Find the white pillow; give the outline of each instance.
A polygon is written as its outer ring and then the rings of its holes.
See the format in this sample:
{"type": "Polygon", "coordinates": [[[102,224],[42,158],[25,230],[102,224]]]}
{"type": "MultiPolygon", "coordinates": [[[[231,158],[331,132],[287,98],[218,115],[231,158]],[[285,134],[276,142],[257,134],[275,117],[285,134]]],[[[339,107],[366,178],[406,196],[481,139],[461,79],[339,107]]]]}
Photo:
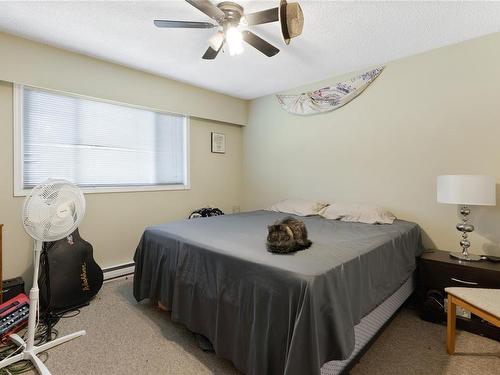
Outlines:
{"type": "Polygon", "coordinates": [[[299,216],[303,216],[318,215],[321,210],[328,206],[328,203],[319,202],[306,200],[302,199],[286,199],[270,206],[267,210],[278,212],[293,214],[299,216]]]}
{"type": "Polygon", "coordinates": [[[332,219],[336,220],[339,219],[346,222],[358,222],[370,224],[392,224],[396,217],[390,212],[382,208],[382,207],[370,204],[348,203],[335,203],[321,210],[320,215],[328,219],[332,219]]]}

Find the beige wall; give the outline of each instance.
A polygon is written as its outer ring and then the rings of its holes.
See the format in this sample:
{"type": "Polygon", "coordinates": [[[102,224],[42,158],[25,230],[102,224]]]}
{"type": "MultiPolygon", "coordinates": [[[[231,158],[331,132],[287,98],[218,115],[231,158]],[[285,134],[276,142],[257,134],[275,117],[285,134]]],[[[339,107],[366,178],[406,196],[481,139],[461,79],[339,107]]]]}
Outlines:
{"type": "MultiPolygon", "coordinates": [[[[87,214],[81,226],[81,235],[94,245],[95,257],[103,267],[129,262],[145,226],[185,217],[192,209],[208,204],[216,205],[227,211],[243,203],[246,209],[260,208],[285,197],[300,197],[328,200],[376,202],[392,210],[401,218],[416,221],[424,228],[427,245],[447,249],[455,248],[459,237],[453,227],[457,218],[455,206],[435,203],[435,176],[448,173],[481,173],[494,175],[498,180],[500,167],[500,67],[500,33],[390,63],[380,77],[359,97],[341,109],[327,114],[305,117],[292,116],[280,108],[273,95],[252,101],[248,109],[245,101],[199,89],[173,81],[0,33],[0,79],[10,82],[0,82],[0,222],[4,223],[4,275],[10,277],[31,272],[31,241],[22,228],[19,212],[24,198],[13,198],[12,82],[25,83],[224,121],[224,123],[193,118],[191,122],[191,190],[181,191],[95,194],[87,194],[87,214]],[[210,154],[210,131],[224,132],[227,136],[227,154],[210,154]],[[246,124],[248,115],[249,126],[243,128],[225,123],[246,124]]],[[[476,208],[473,215],[477,230],[472,237],[475,252],[500,254],[500,208],[476,208]]],[[[289,91],[293,93],[337,82],[350,74],[289,91]]]]}
{"type": "Polygon", "coordinates": [[[240,125],[247,125],[247,101],[239,99],[147,73],[35,42],[0,32],[0,80],[65,91],[152,108],[240,125]]]}
{"type": "Polygon", "coordinates": [[[242,126],[247,124],[248,101],[235,98],[125,67],[31,41],[0,32],[0,223],[4,223],[4,276],[9,278],[23,273],[30,281],[32,247],[30,238],[24,233],[21,223],[20,214],[23,198],[13,198],[12,82],[59,90],[192,116],[190,132],[190,190],[126,193],[86,194],[87,212],[81,227],[81,235],[94,245],[95,257],[102,267],[107,267],[130,262],[143,229],[149,225],[183,218],[195,208],[211,204],[230,212],[234,206],[240,206],[242,187],[242,126]],[[226,133],[227,153],[223,155],[210,153],[210,131],[226,133]]]}
{"type": "MultiPolygon", "coordinates": [[[[245,209],[260,208],[285,197],[299,197],[327,200],[375,202],[389,208],[399,217],[417,222],[424,228],[426,245],[446,249],[456,249],[459,236],[454,226],[457,221],[456,206],[436,203],[436,176],[442,174],[490,174],[500,179],[500,33],[389,63],[379,78],[359,97],[347,105],[331,113],[305,117],[294,116],[282,110],[273,95],[251,101],[249,116],[249,124],[244,130],[244,167],[245,209]]],[[[476,225],[476,231],[471,238],[474,252],[500,254],[500,199],[498,208],[474,208],[472,217],[476,225]]],[[[350,74],[288,91],[294,93],[335,83],[354,74],[350,74]]]]}
{"type": "MultiPolygon", "coordinates": [[[[240,204],[242,185],[242,131],[240,126],[224,124],[207,120],[191,119],[190,140],[191,190],[123,193],[86,194],[87,210],[84,220],[80,227],[81,236],[94,245],[94,255],[99,264],[104,267],[131,262],[136,246],[145,227],[154,224],[184,218],[194,209],[209,204],[217,206],[228,212],[240,204]],[[227,154],[211,154],[210,149],[210,131],[222,132],[226,134],[227,154]]],[[[13,197],[12,91],[12,84],[0,81],[0,223],[4,223],[4,276],[8,278],[23,274],[29,281],[32,265],[32,242],[23,230],[20,217],[23,197],[13,197]]]]}

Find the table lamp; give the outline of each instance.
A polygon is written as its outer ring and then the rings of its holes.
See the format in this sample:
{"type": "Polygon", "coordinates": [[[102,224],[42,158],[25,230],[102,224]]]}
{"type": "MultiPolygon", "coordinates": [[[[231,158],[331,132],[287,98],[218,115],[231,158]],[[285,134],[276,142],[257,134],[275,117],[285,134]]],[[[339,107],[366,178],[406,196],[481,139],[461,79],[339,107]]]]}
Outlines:
{"type": "Polygon", "coordinates": [[[461,206],[460,211],[462,218],[462,222],[457,224],[456,227],[462,234],[462,239],[459,244],[462,248],[462,252],[451,252],[450,256],[459,260],[474,261],[482,260],[480,256],[468,253],[468,249],[471,245],[467,235],[474,230],[474,226],[468,222],[468,216],[470,213],[469,205],[481,205],[492,206],[496,205],[496,182],[494,177],[483,175],[443,175],[437,177],[437,201],[441,203],[456,204],[461,206]]]}

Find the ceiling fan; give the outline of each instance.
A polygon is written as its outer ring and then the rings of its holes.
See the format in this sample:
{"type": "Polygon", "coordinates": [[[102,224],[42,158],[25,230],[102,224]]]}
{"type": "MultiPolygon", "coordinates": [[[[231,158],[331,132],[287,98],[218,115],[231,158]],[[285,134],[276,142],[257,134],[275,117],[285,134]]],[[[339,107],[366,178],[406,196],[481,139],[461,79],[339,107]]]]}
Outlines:
{"type": "Polygon", "coordinates": [[[216,5],[209,0],[185,0],[190,4],[213,19],[217,23],[168,20],[154,20],[154,25],[161,28],[183,28],[204,29],[217,28],[218,32],[208,39],[209,47],[201,58],[212,61],[226,44],[230,55],[236,55],[243,52],[243,41],[247,43],[269,57],[276,55],[280,50],[249,30],[241,30],[240,26],[250,26],[280,21],[282,35],[285,43],[289,44],[291,39],[300,35],[303,27],[303,14],[300,6],[297,2],[288,4],[286,0],[281,0],[278,7],[248,14],[244,14],[244,8],[235,2],[224,1],[216,5]]]}

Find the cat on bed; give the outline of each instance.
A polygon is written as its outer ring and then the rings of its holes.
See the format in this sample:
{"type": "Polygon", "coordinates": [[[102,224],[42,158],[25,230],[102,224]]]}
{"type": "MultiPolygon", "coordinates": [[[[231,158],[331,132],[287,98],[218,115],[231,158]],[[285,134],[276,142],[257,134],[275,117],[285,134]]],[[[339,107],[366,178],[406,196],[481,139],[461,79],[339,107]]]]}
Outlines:
{"type": "Polygon", "coordinates": [[[303,222],[295,218],[289,216],[280,221],[279,221],[272,225],[268,226],[267,248],[269,252],[278,253],[289,253],[306,249],[311,246],[312,242],[308,238],[307,230],[303,222]]]}

